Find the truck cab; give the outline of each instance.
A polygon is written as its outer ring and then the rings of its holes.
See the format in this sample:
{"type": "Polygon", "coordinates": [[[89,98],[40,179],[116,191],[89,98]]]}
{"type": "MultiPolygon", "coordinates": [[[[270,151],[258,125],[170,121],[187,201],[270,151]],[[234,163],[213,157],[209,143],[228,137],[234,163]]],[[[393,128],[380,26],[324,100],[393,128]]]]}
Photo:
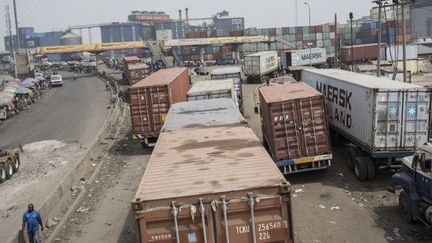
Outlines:
{"type": "Polygon", "coordinates": [[[431,227],[432,223],[432,145],[429,144],[421,146],[413,156],[406,157],[401,160],[402,167],[401,172],[394,174],[391,179],[392,184],[395,192],[398,189],[402,189],[399,195],[399,207],[403,216],[407,222],[412,222],[418,220],[431,227]]]}

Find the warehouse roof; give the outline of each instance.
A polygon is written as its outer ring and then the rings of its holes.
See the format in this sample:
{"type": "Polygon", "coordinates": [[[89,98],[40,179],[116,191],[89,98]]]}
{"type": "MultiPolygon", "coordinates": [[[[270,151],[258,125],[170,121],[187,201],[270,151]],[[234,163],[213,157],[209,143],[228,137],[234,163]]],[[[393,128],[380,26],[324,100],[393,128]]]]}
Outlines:
{"type": "Polygon", "coordinates": [[[309,82],[311,78],[304,75],[304,73],[308,74],[307,73],[319,75],[349,83],[356,85],[373,89],[397,90],[402,89],[421,89],[425,90],[426,88],[421,86],[392,80],[388,78],[382,77],[378,77],[357,73],[347,71],[338,69],[309,69],[302,71],[302,79],[309,82]]]}

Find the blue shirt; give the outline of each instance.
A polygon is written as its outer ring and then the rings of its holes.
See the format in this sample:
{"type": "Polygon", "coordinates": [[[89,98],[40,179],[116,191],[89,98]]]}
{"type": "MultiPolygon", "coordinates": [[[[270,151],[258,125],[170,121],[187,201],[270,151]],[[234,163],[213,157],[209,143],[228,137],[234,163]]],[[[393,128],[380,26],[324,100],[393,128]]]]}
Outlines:
{"type": "Polygon", "coordinates": [[[25,212],[23,216],[23,222],[27,223],[27,232],[32,233],[37,231],[38,229],[39,231],[39,222],[41,222],[41,218],[39,213],[35,210],[31,211],[33,212],[25,212]]]}

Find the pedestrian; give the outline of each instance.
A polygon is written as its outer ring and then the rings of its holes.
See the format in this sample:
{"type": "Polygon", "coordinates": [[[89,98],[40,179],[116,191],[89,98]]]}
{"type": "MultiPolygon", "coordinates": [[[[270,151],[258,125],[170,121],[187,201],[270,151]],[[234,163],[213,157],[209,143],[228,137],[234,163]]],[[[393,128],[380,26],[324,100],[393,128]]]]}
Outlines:
{"type": "Polygon", "coordinates": [[[40,224],[42,232],[44,229],[41,218],[40,214],[35,209],[34,211],[34,206],[31,202],[28,206],[28,211],[24,213],[23,217],[22,228],[22,232],[24,232],[25,225],[27,224],[27,232],[29,240],[30,243],[40,243],[39,226],[40,224]]]}

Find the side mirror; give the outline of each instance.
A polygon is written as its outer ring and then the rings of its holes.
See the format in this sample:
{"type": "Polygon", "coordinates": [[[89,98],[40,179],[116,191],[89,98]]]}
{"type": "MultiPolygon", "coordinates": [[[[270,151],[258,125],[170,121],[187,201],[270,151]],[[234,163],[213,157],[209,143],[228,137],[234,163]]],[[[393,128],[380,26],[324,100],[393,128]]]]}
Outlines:
{"type": "Polygon", "coordinates": [[[258,107],[256,105],[254,108],[254,113],[257,114],[258,114],[258,107]]]}

